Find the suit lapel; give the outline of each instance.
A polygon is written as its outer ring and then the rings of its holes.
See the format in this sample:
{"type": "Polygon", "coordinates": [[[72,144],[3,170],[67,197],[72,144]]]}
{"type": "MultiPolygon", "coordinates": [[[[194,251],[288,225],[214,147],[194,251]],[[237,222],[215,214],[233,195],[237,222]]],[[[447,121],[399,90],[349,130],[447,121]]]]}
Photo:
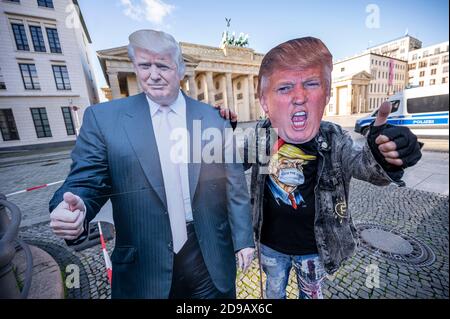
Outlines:
{"type": "Polygon", "coordinates": [[[190,160],[188,165],[189,177],[189,182],[191,202],[192,204],[193,202],[199,178],[201,167],[201,152],[204,146],[205,141],[202,139],[202,135],[203,129],[201,126],[203,116],[201,112],[201,107],[199,107],[198,102],[188,97],[183,93],[186,101],[186,112],[187,128],[189,133],[190,139],[190,160]]]}
{"type": "Polygon", "coordinates": [[[124,126],[129,140],[137,156],[141,166],[149,182],[157,194],[163,204],[167,209],[167,204],[162,173],[160,162],[158,149],[156,141],[152,122],[148,103],[145,94],[141,94],[136,96],[136,100],[131,103],[135,103],[126,114],[124,117],[124,126]]]}

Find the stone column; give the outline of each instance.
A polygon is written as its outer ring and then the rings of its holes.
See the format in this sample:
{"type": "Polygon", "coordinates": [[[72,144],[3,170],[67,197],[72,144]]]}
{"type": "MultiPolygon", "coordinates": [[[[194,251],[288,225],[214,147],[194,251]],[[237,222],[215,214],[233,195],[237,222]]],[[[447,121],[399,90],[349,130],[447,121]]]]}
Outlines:
{"type": "Polygon", "coordinates": [[[226,73],[226,92],[227,108],[228,108],[233,111],[235,111],[234,100],[233,90],[232,75],[231,73],[226,73]]]}
{"type": "Polygon", "coordinates": [[[194,99],[197,99],[197,90],[195,78],[195,75],[188,75],[189,91],[189,96],[194,99]]]}
{"type": "Polygon", "coordinates": [[[213,80],[213,73],[211,72],[206,72],[207,91],[208,103],[212,105],[214,105],[215,102],[214,95],[215,90],[213,80]]]}
{"type": "Polygon", "coordinates": [[[347,94],[348,98],[346,108],[340,115],[348,115],[352,114],[352,106],[354,101],[353,100],[352,88],[353,88],[352,84],[348,84],[347,87],[347,94]]]}
{"type": "Polygon", "coordinates": [[[139,93],[140,93],[139,90],[136,76],[133,74],[129,74],[127,77],[128,95],[131,96],[135,95],[139,93]]]}
{"type": "Polygon", "coordinates": [[[121,94],[119,81],[118,76],[118,72],[108,72],[108,77],[110,85],[112,97],[113,100],[121,98],[121,94]]]}
{"type": "Polygon", "coordinates": [[[365,113],[366,112],[368,112],[369,106],[368,93],[369,95],[369,85],[365,85],[364,88],[364,94],[363,99],[364,103],[364,107],[362,111],[365,113]]]}
{"type": "Polygon", "coordinates": [[[257,119],[257,113],[255,101],[254,79],[253,75],[249,75],[248,78],[248,92],[249,98],[250,116],[250,120],[252,121],[257,119]]]}
{"type": "Polygon", "coordinates": [[[180,89],[186,93],[186,94],[188,93],[187,90],[187,79],[182,79],[180,82],[180,89]]]}

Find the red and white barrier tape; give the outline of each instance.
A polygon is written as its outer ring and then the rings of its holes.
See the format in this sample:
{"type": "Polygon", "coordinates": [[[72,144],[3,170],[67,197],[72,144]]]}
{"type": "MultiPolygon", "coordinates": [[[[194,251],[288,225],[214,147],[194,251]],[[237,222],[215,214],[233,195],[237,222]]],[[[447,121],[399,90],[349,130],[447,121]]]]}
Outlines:
{"type": "Polygon", "coordinates": [[[106,269],[108,278],[110,285],[112,284],[112,264],[108,253],[106,249],[106,242],[105,242],[100,222],[98,222],[98,225],[100,236],[102,250],[105,262],[106,269]]]}
{"type": "Polygon", "coordinates": [[[36,190],[45,188],[51,186],[59,184],[61,184],[65,181],[63,180],[64,181],[53,182],[55,183],[44,184],[42,185],[29,188],[19,191],[9,194],[6,195],[7,198],[13,196],[24,193],[29,192],[36,190]]]}

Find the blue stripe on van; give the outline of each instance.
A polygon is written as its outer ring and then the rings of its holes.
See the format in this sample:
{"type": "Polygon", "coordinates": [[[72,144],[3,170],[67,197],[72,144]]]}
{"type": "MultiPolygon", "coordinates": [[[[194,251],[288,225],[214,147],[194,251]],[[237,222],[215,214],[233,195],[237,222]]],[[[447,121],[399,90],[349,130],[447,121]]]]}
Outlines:
{"type": "MultiPolygon", "coordinates": [[[[441,113],[437,114],[430,115],[425,114],[409,116],[401,115],[400,116],[388,117],[388,123],[394,125],[422,125],[426,124],[430,125],[443,124],[449,124],[449,118],[437,118],[435,117],[448,115],[448,113],[441,113]]],[[[371,124],[375,119],[374,117],[366,119],[360,121],[359,126],[364,127],[371,124]]]]}
{"type": "MultiPolygon", "coordinates": [[[[431,125],[444,124],[448,124],[448,118],[442,118],[440,119],[417,119],[403,120],[399,121],[402,122],[396,125],[431,125]]],[[[391,123],[388,119],[388,121],[390,124],[394,124],[395,123],[391,123]]]]}

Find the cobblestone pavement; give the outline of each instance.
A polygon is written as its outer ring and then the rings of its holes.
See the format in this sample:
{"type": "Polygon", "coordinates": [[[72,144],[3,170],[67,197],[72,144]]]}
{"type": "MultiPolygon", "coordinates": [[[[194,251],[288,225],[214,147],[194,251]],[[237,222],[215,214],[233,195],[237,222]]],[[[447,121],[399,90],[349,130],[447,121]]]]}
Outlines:
{"type": "MultiPolygon", "coordinates": [[[[326,280],[324,284],[324,298],[449,298],[449,231],[448,196],[405,188],[397,188],[393,186],[381,188],[354,179],[351,185],[350,201],[349,206],[353,213],[353,219],[357,226],[369,223],[382,226],[394,233],[412,237],[416,241],[429,247],[431,252],[430,260],[419,265],[409,265],[395,259],[388,259],[381,253],[361,246],[352,259],[348,260],[336,274],[326,280]],[[369,288],[375,285],[370,274],[374,269],[379,275],[379,288],[369,288]]],[[[21,235],[25,240],[48,251],[59,264],[63,274],[68,264],[74,264],[80,267],[80,289],[67,289],[67,298],[109,298],[110,294],[101,250],[99,245],[80,252],[74,252],[65,246],[64,242],[53,235],[48,226],[48,202],[57,186],[47,188],[9,198],[22,209],[23,217],[21,235]]],[[[4,168],[0,168],[0,193],[8,193],[28,187],[64,179],[68,173],[70,160],[53,161],[4,168]]],[[[238,298],[258,298],[260,294],[259,283],[259,273],[256,260],[247,274],[237,273],[238,298]]],[[[297,298],[296,278],[292,272],[288,290],[288,298],[297,298]]],[[[107,247],[111,253],[114,242],[110,242],[107,247]]]]}

